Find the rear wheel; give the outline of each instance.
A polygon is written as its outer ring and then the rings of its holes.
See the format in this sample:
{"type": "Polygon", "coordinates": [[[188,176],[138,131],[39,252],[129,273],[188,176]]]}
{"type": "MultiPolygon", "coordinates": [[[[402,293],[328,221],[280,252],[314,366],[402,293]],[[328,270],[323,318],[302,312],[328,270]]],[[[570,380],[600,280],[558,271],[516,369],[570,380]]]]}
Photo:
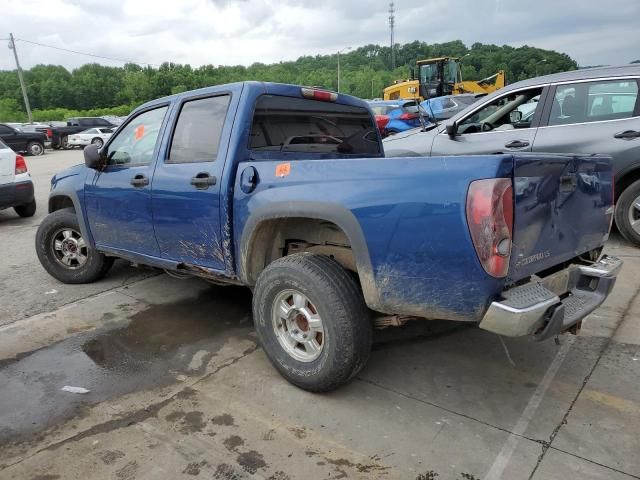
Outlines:
{"type": "Polygon", "coordinates": [[[62,136],[60,140],[60,147],[64,149],[65,149],[69,148],[68,137],[68,136],[64,135],[66,136],[62,136]]]}
{"type": "Polygon", "coordinates": [[[27,147],[27,151],[30,155],[34,156],[38,156],[44,154],[44,146],[42,143],[33,141],[35,142],[32,142],[28,143],[27,147]]]}
{"type": "Polygon", "coordinates": [[[640,246],[640,179],[627,187],[622,193],[618,199],[616,206],[615,215],[616,225],[623,237],[636,246],[640,246]]]}
{"type": "Polygon", "coordinates": [[[258,279],[254,293],[253,306],[254,321],[260,343],[273,365],[288,381],[301,388],[315,392],[330,391],[347,382],[361,370],[369,357],[372,339],[372,327],[361,291],[352,276],[334,260],[325,256],[303,253],[284,257],[268,265],[258,279]]]}
{"type": "Polygon", "coordinates": [[[90,283],[100,278],[106,274],[113,264],[113,259],[89,247],[82,235],[76,215],[73,209],[62,209],[49,214],[40,225],[36,234],[36,249],[39,260],[47,272],[61,282],[71,284],[90,283]]]}
{"type": "Polygon", "coordinates": [[[14,211],[21,217],[31,217],[35,214],[36,210],[36,202],[34,198],[30,203],[14,207],[14,211]]]}

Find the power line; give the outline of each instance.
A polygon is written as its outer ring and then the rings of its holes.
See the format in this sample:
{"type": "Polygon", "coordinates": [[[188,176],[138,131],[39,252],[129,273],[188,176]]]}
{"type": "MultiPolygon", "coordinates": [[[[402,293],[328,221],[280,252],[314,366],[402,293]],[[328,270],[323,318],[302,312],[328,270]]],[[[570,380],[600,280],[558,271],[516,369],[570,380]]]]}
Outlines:
{"type": "Polygon", "coordinates": [[[125,63],[129,63],[159,67],[159,65],[150,63],[143,62],[139,62],[104,56],[90,53],[83,52],[45,44],[24,39],[20,38],[16,38],[15,40],[39,46],[81,55],[97,58],[125,63]]]}

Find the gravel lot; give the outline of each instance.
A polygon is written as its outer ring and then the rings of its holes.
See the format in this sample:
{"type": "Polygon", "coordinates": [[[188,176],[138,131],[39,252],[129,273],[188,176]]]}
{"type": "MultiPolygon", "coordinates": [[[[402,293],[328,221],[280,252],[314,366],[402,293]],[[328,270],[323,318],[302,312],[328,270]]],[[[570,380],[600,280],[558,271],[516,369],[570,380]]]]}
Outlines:
{"type": "Polygon", "coordinates": [[[107,278],[93,285],[64,286],[47,275],[38,263],[33,246],[36,228],[45,215],[50,175],[83,160],[81,151],[54,151],[28,161],[35,183],[39,210],[33,219],[20,219],[11,209],[0,212],[0,387],[0,478],[7,479],[168,478],[263,479],[367,478],[402,479],[640,479],[640,275],[640,252],[614,236],[607,247],[608,253],[624,257],[625,265],[610,299],[585,321],[581,334],[539,344],[525,339],[501,339],[487,332],[444,322],[420,322],[380,333],[368,366],[351,384],[331,394],[312,395],[289,385],[279,377],[257,345],[251,328],[250,293],[244,288],[212,286],[200,280],[179,280],[119,262],[107,278]],[[88,388],[90,393],[82,395],[60,391],[66,385],[88,388]]]}

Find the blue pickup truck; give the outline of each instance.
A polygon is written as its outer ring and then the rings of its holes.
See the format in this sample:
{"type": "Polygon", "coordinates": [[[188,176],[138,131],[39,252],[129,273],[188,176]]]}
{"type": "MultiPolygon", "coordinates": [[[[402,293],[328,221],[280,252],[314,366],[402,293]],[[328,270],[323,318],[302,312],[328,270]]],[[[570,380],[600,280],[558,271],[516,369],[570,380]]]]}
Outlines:
{"type": "Polygon", "coordinates": [[[373,115],[364,101],[332,92],[290,85],[248,82],[206,88],[152,101],[135,110],[101,150],[91,145],[84,150],[85,162],[53,176],[47,215],[37,230],[36,248],[41,263],[50,274],[64,283],[87,283],[103,277],[117,257],[179,274],[202,277],[215,283],[247,285],[253,292],[253,318],[261,346],[285,379],[309,391],[328,391],[352,379],[368,360],[375,325],[396,325],[413,318],[442,319],[479,324],[480,328],[506,336],[530,336],[541,340],[578,327],[582,319],[601,304],[612,289],[621,261],[601,254],[612,223],[612,169],[610,157],[537,154],[402,158],[386,158],[373,115]]]}

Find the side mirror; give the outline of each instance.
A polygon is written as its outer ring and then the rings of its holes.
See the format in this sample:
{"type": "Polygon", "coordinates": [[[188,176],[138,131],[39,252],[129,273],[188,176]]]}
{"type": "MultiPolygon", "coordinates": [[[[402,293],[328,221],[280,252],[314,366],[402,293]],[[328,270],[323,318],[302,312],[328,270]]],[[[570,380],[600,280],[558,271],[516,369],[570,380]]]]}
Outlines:
{"type": "Polygon", "coordinates": [[[510,123],[514,124],[520,122],[522,119],[522,112],[518,110],[514,110],[509,113],[510,123]]]}
{"type": "Polygon", "coordinates": [[[446,131],[448,135],[452,138],[456,136],[458,128],[458,126],[456,122],[452,122],[454,123],[447,124],[446,127],[446,131]]]}
{"type": "Polygon", "coordinates": [[[85,147],[83,152],[86,166],[91,169],[98,169],[102,167],[103,163],[103,156],[100,149],[95,145],[91,144],[85,147]]]}

